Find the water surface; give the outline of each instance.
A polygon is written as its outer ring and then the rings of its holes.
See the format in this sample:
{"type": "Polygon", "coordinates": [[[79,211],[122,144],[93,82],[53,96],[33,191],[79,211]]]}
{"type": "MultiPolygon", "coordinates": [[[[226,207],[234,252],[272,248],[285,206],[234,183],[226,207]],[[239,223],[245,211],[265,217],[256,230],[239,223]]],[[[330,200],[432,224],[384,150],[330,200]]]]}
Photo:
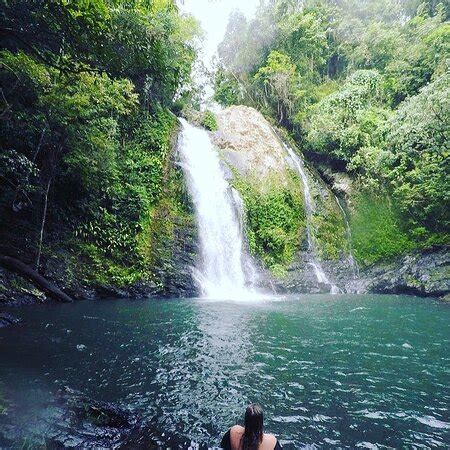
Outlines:
{"type": "Polygon", "coordinates": [[[30,401],[63,385],[86,392],[95,399],[118,402],[156,418],[157,427],[168,436],[180,436],[213,446],[219,442],[221,434],[240,418],[246,403],[257,401],[265,407],[268,430],[277,434],[287,450],[309,446],[322,447],[447,447],[450,443],[450,420],[448,415],[450,358],[450,307],[434,300],[402,296],[346,296],[316,295],[242,303],[229,301],[187,300],[130,300],[88,301],[67,305],[51,305],[26,308],[18,312],[26,324],[0,330],[0,386],[30,401]]]}

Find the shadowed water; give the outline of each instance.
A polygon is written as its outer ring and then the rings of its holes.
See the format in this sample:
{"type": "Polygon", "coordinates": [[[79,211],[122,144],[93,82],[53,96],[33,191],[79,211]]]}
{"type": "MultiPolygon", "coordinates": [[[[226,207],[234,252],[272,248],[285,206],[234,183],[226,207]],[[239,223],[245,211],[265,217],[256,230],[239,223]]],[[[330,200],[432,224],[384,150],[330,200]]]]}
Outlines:
{"type": "Polygon", "coordinates": [[[450,367],[450,306],[433,300],[399,296],[340,296],[322,295],[248,302],[193,300],[143,301],[121,300],[82,302],[76,304],[32,307],[20,311],[26,325],[0,330],[0,387],[21,397],[31,404],[34,399],[63,385],[82,390],[96,399],[118,402],[156,418],[157,427],[168,436],[180,436],[213,446],[218,444],[221,434],[241,417],[244,408],[249,401],[259,401],[266,408],[267,430],[276,433],[287,450],[312,445],[318,447],[354,447],[376,448],[409,446],[444,447],[450,443],[450,420],[448,414],[450,391],[448,384],[450,367]]]}

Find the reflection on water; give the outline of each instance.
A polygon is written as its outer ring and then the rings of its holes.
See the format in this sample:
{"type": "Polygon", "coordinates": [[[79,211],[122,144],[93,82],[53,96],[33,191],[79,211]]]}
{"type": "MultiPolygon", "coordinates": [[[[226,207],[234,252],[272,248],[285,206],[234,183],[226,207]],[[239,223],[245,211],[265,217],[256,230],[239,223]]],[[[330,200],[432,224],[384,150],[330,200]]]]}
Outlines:
{"type": "MultiPolygon", "coordinates": [[[[20,310],[27,325],[23,327],[0,330],[0,380],[4,389],[21,397],[28,412],[38,407],[39,398],[63,385],[82,390],[96,399],[118,402],[141,412],[156,422],[158,428],[168,436],[178,436],[214,445],[229,426],[239,420],[246,404],[251,401],[258,401],[265,406],[268,430],[277,433],[287,449],[314,445],[318,447],[362,447],[447,446],[450,438],[449,401],[449,306],[434,301],[400,296],[334,296],[326,295],[243,303],[197,300],[84,302],[72,305],[58,305],[20,310]]],[[[24,419],[24,426],[31,427],[30,422],[24,419]]]]}
{"type": "Polygon", "coordinates": [[[191,318],[188,330],[184,329],[180,335],[173,334],[158,348],[159,362],[155,379],[158,394],[156,400],[161,412],[160,419],[161,425],[171,433],[182,433],[188,431],[191,437],[201,440],[203,436],[220,434],[223,429],[219,426],[229,421],[230,413],[237,418],[241,415],[243,409],[246,405],[245,393],[240,387],[242,378],[249,376],[254,369],[249,357],[252,345],[250,333],[252,328],[250,311],[242,310],[236,315],[225,313],[219,308],[210,308],[207,301],[196,301],[195,306],[195,314],[191,318]],[[167,428],[166,417],[171,416],[171,425],[167,428]]]}

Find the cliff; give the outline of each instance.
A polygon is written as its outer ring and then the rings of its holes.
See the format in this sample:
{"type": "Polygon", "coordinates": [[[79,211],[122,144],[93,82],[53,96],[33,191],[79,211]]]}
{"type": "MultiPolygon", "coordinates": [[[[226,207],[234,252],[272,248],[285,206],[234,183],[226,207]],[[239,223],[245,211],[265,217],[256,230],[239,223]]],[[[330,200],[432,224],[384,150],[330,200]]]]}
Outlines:
{"type": "Polygon", "coordinates": [[[255,109],[244,106],[232,106],[216,113],[217,129],[211,136],[230,172],[231,183],[241,194],[245,202],[246,231],[251,253],[268,269],[274,285],[279,292],[329,292],[331,283],[337,285],[341,292],[356,293],[407,293],[425,296],[445,297],[449,292],[449,251],[445,246],[417,249],[411,243],[403,241],[398,223],[393,220],[387,198],[373,198],[347,173],[316,159],[306,160],[300,150],[284,130],[275,128],[255,109]],[[314,255],[308,243],[308,216],[304,196],[305,191],[304,180],[300,179],[282,141],[294,151],[303,162],[312,211],[309,218],[310,238],[313,243],[314,255]],[[319,280],[312,264],[315,260],[320,265],[330,282],[328,286],[319,280]]]}

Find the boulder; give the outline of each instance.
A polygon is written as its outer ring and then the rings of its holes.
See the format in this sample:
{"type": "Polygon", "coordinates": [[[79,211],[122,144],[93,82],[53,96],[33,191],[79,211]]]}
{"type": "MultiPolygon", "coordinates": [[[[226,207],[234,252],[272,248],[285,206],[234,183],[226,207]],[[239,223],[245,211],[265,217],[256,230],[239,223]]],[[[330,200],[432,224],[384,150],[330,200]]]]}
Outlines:
{"type": "Polygon", "coordinates": [[[252,108],[244,106],[232,106],[220,111],[216,115],[218,130],[212,134],[212,141],[220,150],[223,157],[229,165],[236,169],[243,176],[252,176],[259,179],[281,175],[287,170],[286,151],[270,125],[260,112],[252,108]]]}

